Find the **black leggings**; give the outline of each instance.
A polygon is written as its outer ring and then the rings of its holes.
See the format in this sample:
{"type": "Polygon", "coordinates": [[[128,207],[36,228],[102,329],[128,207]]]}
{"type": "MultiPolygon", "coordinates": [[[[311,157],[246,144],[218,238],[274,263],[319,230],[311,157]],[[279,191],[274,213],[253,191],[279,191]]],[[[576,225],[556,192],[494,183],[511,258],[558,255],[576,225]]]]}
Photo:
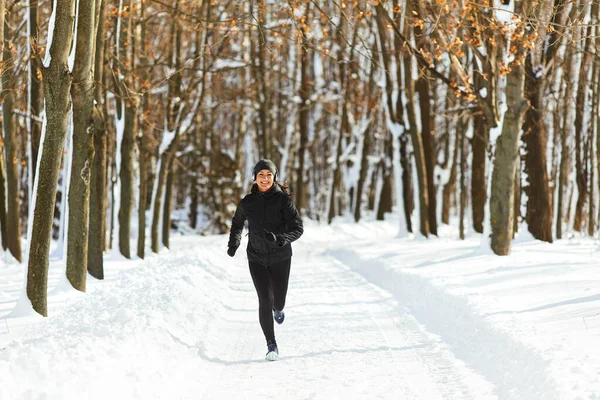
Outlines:
{"type": "Polygon", "coordinates": [[[265,266],[254,262],[249,262],[250,271],[259,301],[259,321],[267,342],[275,342],[273,318],[272,313],[274,309],[279,310],[283,310],[287,293],[291,262],[291,258],[269,266],[265,266]]]}

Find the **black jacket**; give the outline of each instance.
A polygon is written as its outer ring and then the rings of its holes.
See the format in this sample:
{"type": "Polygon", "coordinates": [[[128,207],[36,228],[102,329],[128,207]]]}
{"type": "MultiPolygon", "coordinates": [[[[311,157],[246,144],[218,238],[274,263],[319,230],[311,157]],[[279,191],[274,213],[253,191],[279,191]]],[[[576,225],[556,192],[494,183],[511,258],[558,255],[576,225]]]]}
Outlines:
{"type": "Polygon", "coordinates": [[[239,248],[244,223],[248,220],[249,239],[247,249],[248,260],[267,266],[291,258],[292,254],[291,242],[297,240],[303,233],[303,224],[294,203],[286,193],[276,184],[268,191],[263,193],[259,191],[255,183],[250,194],[246,195],[239,203],[232,221],[228,246],[233,249],[239,248]],[[265,230],[274,233],[277,238],[276,244],[265,240],[265,230]]]}

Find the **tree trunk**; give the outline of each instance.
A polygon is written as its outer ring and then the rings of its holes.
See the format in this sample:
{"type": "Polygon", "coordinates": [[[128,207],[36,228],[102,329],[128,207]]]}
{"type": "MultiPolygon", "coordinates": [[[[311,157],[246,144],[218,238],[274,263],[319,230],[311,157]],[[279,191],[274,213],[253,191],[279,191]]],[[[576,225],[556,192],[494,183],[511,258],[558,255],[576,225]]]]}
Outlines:
{"type": "Polygon", "coordinates": [[[342,179],[341,168],[342,142],[343,142],[345,118],[346,112],[346,106],[342,104],[342,118],[341,127],[336,139],[335,162],[333,166],[333,175],[332,184],[330,190],[329,208],[328,217],[328,222],[330,225],[337,213],[336,205],[338,204],[337,197],[342,195],[342,192],[338,190],[341,184],[342,179]]]}
{"type": "Polygon", "coordinates": [[[153,211],[151,229],[151,248],[154,253],[158,253],[160,249],[159,240],[159,230],[162,207],[162,201],[164,188],[166,180],[167,170],[166,164],[168,164],[167,154],[163,153],[160,157],[159,169],[156,177],[157,181],[155,184],[156,188],[154,195],[153,211]]]}
{"type": "Polygon", "coordinates": [[[485,206],[487,199],[486,168],[489,133],[490,126],[486,122],[484,116],[482,114],[474,116],[474,134],[472,142],[472,168],[471,189],[472,205],[473,227],[476,232],[483,233],[483,226],[485,214],[485,206]]]}
{"type": "Polygon", "coordinates": [[[369,179],[370,183],[367,195],[367,209],[370,211],[375,211],[375,204],[377,193],[377,182],[378,176],[382,175],[381,172],[385,171],[383,164],[382,166],[383,161],[382,161],[375,166],[371,172],[369,179]]]}
{"type": "MultiPolygon", "coordinates": [[[[116,108],[121,109],[120,102],[124,102],[124,115],[118,117],[124,119],[123,131],[120,148],[120,163],[119,167],[120,193],[118,214],[119,236],[119,251],[125,258],[131,258],[131,219],[133,214],[134,200],[133,196],[134,188],[134,169],[133,165],[135,140],[134,136],[137,119],[137,100],[133,95],[135,91],[133,74],[128,74],[122,70],[118,70],[117,74],[124,75],[116,77],[120,98],[116,108]]],[[[134,69],[136,61],[134,41],[133,14],[133,0],[128,0],[128,5],[124,4],[124,9],[129,10],[120,17],[122,30],[119,34],[119,57],[123,65],[119,68],[129,68],[134,69]]]]}
{"type": "MultiPolygon", "coordinates": [[[[157,180],[156,185],[156,191],[154,194],[154,207],[152,211],[151,241],[152,251],[157,254],[160,248],[159,241],[159,228],[162,216],[160,212],[164,210],[163,199],[163,192],[170,190],[166,187],[167,183],[167,179],[172,163],[173,157],[177,148],[179,145],[180,137],[178,133],[175,133],[173,140],[169,146],[160,157],[160,168],[156,177],[157,180]]],[[[164,233],[164,227],[161,233],[164,233]]]]}
{"type": "MultiPolygon", "coordinates": [[[[526,149],[524,160],[529,185],[524,189],[528,196],[527,203],[527,221],[529,230],[536,239],[552,243],[552,234],[553,212],[551,191],[548,181],[547,154],[547,136],[544,118],[545,100],[544,98],[547,78],[543,73],[537,71],[544,68],[544,57],[543,50],[546,46],[545,41],[549,30],[551,14],[555,18],[560,17],[559,13],[552,12],[553,1],[539,2],[524,1],[515,7],[516,11],[520,8],[530,22],[527,28],[527,36],[535,33],[536,37],[532,40],[533,46],[530,54],[522,54],[525,58],[525,95],[530,102],[530,106],[526,113],[523,129],[523,139],[526,149]]],[[[556,42],[548,44],[547,53],[551,53],[556,42]]]]}
{"type": "Polygon", "coordinates": [[[513,212],[513,240],[518,230],[519,218],[521,215],[521,197],[522,193],[521,180],[521,159],[518,155],[517,162],[517,167],[515,170],[514,195],[513,212]]]}
{"type": "MultiPolygon", "coordinates": [[[[394,53],[394,57],[396,65],[396,81],[399,89],[398,98],[396,102],[396,110],[395,114],[398,121],[404,121],[403,127],[405,128],[398,139],[400,142],[400,161],[402,169],[403,205],[408,232],[413,233],[412,218],[412,214],[415,208],[412,155],[408,150],[409,134],[404,119],[404,106],[403,101],[401,101],[404,90],[402,83],[405,72],[402,67],[403,57],[401,50],[405,44],[398,34],[399,29],[394,36],[394,46],[396,50],[394,53]]],[[[403,16],[402,13],[397,13],[396,20],[396,26],[401,26],[403,16]]],[[[377,10],[379,17],[379,7],[377,10]]]]}
{"type": "MultiPolygon", "coordinates": [[[[485,56],[481,57],[479,52],[472,51],[473,57],[472,61],[474,78],[473,83],[478,100],[479,112],[474,117],[474,133],[472,144],[471,192],[473,227],[476,232],[483,233],[486,210],[488,183],[488,176],[487,167],[489,147],[490,131],[493,127],[497,127],[499,115],[497,90],[499,71],[498,55],[500,48],[490,40],[485,40],[485,56]],[[477,65],[482,64],[482,69],[477,65]]],[[[472,25],[476,27],[490,17],[493,12],[493,7],[477,11],[477,22],[472,25]]],[[[489,39],[497,39],[498,32],[490,32],[489,39]]]]}
{"type": "MultiPolygon", "coordinates": [[[[179,130],[181,109],[186,100],[182,99],[181,84],[181,26],[176,21],[172,26],[168,59],[171,67],[177,72],[170,77],[167,95],[168,102],[167,107],[167,116],[164,129],[174,136],[166,149],[160,155],[160,169],[157,176],[156,189],[154,195],[153,216],[151,228],[151,245],[153,252],[158,253],[161,242],[168,244],[168,234],[170,230],[170,215],[166,216],[162,213],[169,208],[170,211],[171,191],[169,177],[172,167],[172,161],[181,139],[179,130]],[[158,232],[162,221],[162,232],[158,232]]],[[[217,169],[217,164],[213,161],[218,155],[217,147],[212,142],[217,139],[214,131],[211,136],[211,158],[210,163],[211,169],[217,169]]],[[[179,1],[175,0],[174,8],[178,9],[179,1]]]]}
{"type": "MultiPolygon", "coordinates": [[[[6,202],[6,191],[5,193],[6,182],[5,165],[3,157],[0,156],[0,231],[3,250],[6,250],[8,245],[7,230],[6,202]]],[[[5,0],[0,0],[0,57],[2,57],[4,50],[4,29],[2,28],[5,24],[5,0]]]]}
{"type": "Polygon", "coordinates": [[[427,186],[428,200],[428,216],[430,233],[437,236],[437,204],[435,178],[435,168],[437,161],[437,156],[434,121],[434,117],[431,112],[430,88],[429,81],[429,74],[425,73],[417,79],[416,88],[419,95],[419,101],[421,121],[423,150],[425,161],[427,186]]]}
{"type": "Polygon", "coordinates": [[[71,90],[73,102],[73,149],[68,201],[69,201],[66,273],[68,279],[75,289],[85,292],[88,258],[89,204],[90,192],[90,169],[94,154],[94,122],[93,118],[94,100],[94,77],[93,73],[95,52],[96,0],[78,0],[78,17],[75,61],[73,72],[73,84],[71,90]]]}
{"type": "Polygon", "coordinates": [[[460,200],[459,223],[459,235],[461,240],[465,240],[465,213],[468,195],[467,191],[466,182],[466,166],[467,162],[466,158],[467,146],[465,142],[465,130],[461,129],[457,134],[459,135],[460,157],[460,200]]]}
{"type": "MultiPolygon", "coordinates": [[[[104,279],[103,258],[103,254],[105,247],[106,223],[106,209],[104,205],[107,195],[106,185],[107,185],[106,175],[107,159],[107,133],[105,124],[101,116],[96,116],[100,111],[94,110],[94,119],[96,127],[94,137],[94,156],[92,168],[90,187],[90,203],[89,224],[88,247],[88,270],[91,275],[98,279],[104,279]]],[[[98,102],[99,107],[102,103],[98,102]]]]}
{"type": "MultiPolygon", "coordinates": [[[[385,159],[380,163],[383,174],[382,176],[383,182],[379,199],[379,204],[377,208],[377,220],[383,221],[385,213],[391,213],[393,210],[393,190],[394,184],[393,180],[394,178],[393,169],[386,166],[385,159]]],[[[386,158],[389,160],[393,160],[394,156],[393,136],[390,135],[385,138],[385,148],[386,158]]],[[[372,187],[376,187],[376,179],[374,179],[372,187]]],[[[398,205],[399,205],[401,199],[397,199],[398,205]]]]}
{"type": "Polygon", "coordinates": [[[94,72],[95,78],[95,104],[93,114],[94,126],[95,124],[93,141],[94,147],[94,157],[92,161],[92,166],[90,180],[90,201],[88,247],[88,272],[97,279],[104,279],[103,258],[103,252],[105,248],[106,222],[106,210],[105,203],[107,199],[107,149],[108,135],[105,122],[104,113],[106,109],[106,103],[104,99],[104,80],[105,42],[104,38],[105,0],[98,0],[96,5],[101,7],[98,12],[95,54],[94,60],[95,64],[94,72]]]}
{"type": "MultiPolygon", "coordinates": [[[[429,219],[429,196],[427,182],[427,173],[423,142],[420,134],[418,130],[417,119],[415,107],[415,86],[413,78],[413,58],[411,54],[407,52],[404,55],[403,65],[404,75],[404,86],[406,98],[406,111],[408,118],[409,129],[413,147],[419,190],[420,232],[427,238],[430,232],[429,219]]],[[[408,2],[404,24],[405,34],[406,39],[411,37],[411,22],[408,16],[412,8],[411,3],[408,2]]]]}
{"type": "MultiPolygon", "coordinates": [[[[589,141],[589,169],[590,173],[589,186],[589,202],[588,235],[593,237],[596,229],[596,219],[595,215],[598,211],[597,208],[596,199],[597,193],[595,184],[599,170],[596,170],[596,143],[598,139],[598,121],[594,114],[598,107],[598,94],[597,87],[599,68],[598,63],[593,63],[591,74],[591,81],[589,85],[591,89],[592,103],[591,109],[592,111],[591,115],[589,141]]],[[[594,46],[598,43],[596,37],[598,34],[598,20],[600,9],[600,5],[595,1],[591,7],[591,23],[594,26],[589,33],[589,36],[593,36],[593,41],[590,45],[594,46]]]]}
{"type": "Polygon", "coordinates": [[[400,160],[402,168],[403,203],[403,207],[407,226],[407,231],[411,233],[413,232],[411,217],[415,207],[414,200],[414,193],[412,169],[412,163],[410,154],[407,154],[407,145],[408,137],[405,131],[405,133],[399,137],[400,145],[400,160]]]}
{"type": "Polygon", "coordinates": [[[568,140],[569,132],[566,123],[561,132],[561,142],[560,161],[558,181],[557,197],[556,236],[557,239],[562,239],[563,227],[563,222],[565,219],[565,198],[569,186],[568,179],[570,159],[570,156],[568,148],[568,140]]]}
{"type": "Polygon", "coordinates": [[[6,210],[6,201],[5,203],[6,195],[5,189],[6,185],[5,168],[4,158],[0,156],[0,231],[2,242],[2,249],[5,251],[8,247],[7,221],[6,210]]]}
{"type": "Polygon", "coordinates": [[[56,192],[64,143],[67,131],[68,115],[71,103],[69,94],[71,86],[72,77],[68,69],[68,56],[73,36],[74,0],[56,0],[55,18],[53,40],[48,50],[51,57],[47,66],[42,69],[43,76],[47,123],[44,135],[43,150],[38,171],[33,204],[33,215],[30,244],[27,279],[27,293],[35,311],[47,317],[47,286],[51,232],[56,192]]]}
{"type": "MultiPolygon", "coordinates": [[[[596,163],[598,174],[598,195],[600,198],[600,112],[598,112],[598,108],[595,109],[596,114],[594,118],[596,119],[597,132],[596,133],[596,163]]],[[[597,225],[600,226],[600,207],[597,213],[598,214],[597,221],[597,225]]],[[[600,75],[595,88],[598,92],[600,83],[600,75]]]]}
{"type": "Polygon", "coordinates": [[[356,200],[354,210],[354,218],[357,223],[361,217],[362,195],[364,188],[365,181],[367,177],[367,173],[369,168],[368,157],[369,152],[371,145],[370,133],[371,127],[371,122],[369,122],[367,127],[365,128],[363,140],[363,145],[360,163],[360,168],[356,192],[356,200]]]}
{"type": "Polygon", "coordinates": [[[557,220],[556,223],[556,237],[561,240],[563,231],[563,223],[569,220],[570,216],[570,206],[565,211],[565,196],[567,195],[569,186],[569,173],[571,162],[571,155],[572,151],[571,144],[572,131],[574,123],[573,119],[575,114],[576,94],[577,89],[574,81],[579,66],[577,61],[577,57],[575,51],[572,47],[568,46],[566,52],[566,66],[563,79],[565,83],[564,107],[564,120],[561,132],[561,141],[560,164],[558,186],[557,220]]]}
{"type": "MultiPolygon", "coordinates": [[[[35,117],[40,117],[41,111],[43,106],[42,101],[42,89],[40,79],[38,74],[41,67],[37,57],[32,55],[29,61],[29,86],[28,90],[29,100],[29,108],[28,112],[32,115],[28,118],[30,126],[30,134],[29,143],[31,151],[30,170],[30,180],[32,187],[35,180],[42,125],[35,117]]],[[[38,41],[38,10],[39,0],[29,0],[29,36],[36,44],[38,41]]]]}
{"type": "Polygon", "coordinates": [[[548,181],[546,148],[548,143],[543,119],[544,85],[542,81],[544,78],[539,79],[532,75],[531,69],[527,68],[529,72],[526,77],[526,88],[531,105],[526,114],[523,139],[526,149],[525,162],[529,185],[525,190],[528,196],[527,207],[527,221],[529,230],[536,239],[552,243],[552,211],[548,181]]]}
{"type": "MultiPolygon", "coordinates": [[[[204,153],[203,148],[203,142],[201,137],[202,129],[202,112],[197,112],[195,118],[195,126],[192,134],[192,140],[195,149],[191,155],[192,174],[190,188],[190,225],[193,229],[197,228],[197,220],[199,207],[199,187],[198,178],[201,165],[201,157],[204,153]]],[[[204,33],[206,28],[200,26],[196,33],[196,52],[194,56],[197,63],[197,67],[203,69],[206,64],[205,58],[207,54],[205,50],[207,45],[209,35],[204,33]]],[[[240,136],[236,150],[239,169],[242,172],[243,160],[241,156],[243,149],[243,140],[248,130],[247,125],[239,136],[240,136]]],[[[205,15],[207,22],[210,18],[211,6],[211,2],[206,0],[202,0],[200,7],[200,14],[206,5],[205,15]]],[[[205,88],[206,79],[206,75],[203,71],[201,86],[201,98],[200,103],[202,103],[202,99],[205,88]]],[[[242,111],[246,125],[247,123],[247,112],[243,106],[242,111]]],[[[242,193],[241,183],[236,198],[240,197],[242,193]]],[[[247,72],[242,72],[243,76],[247,72]]],[[[244,98],[242,102],[247,102],[244,98]]]]}
{"type": "MultiPolygon", "coordinates": [[[[343,151],[343,141],[349,131],[348,111],[347,107],[349,106],[351,99],[350,95],[351,91],[348,85],[348,76],[344,42],[344,36],[348,21],[342,15],[337,32],[338,49],[337,56],[337,63],[339,70],[339,80],[343,96],[338,106],[340,114],[340,127],[335,140],[335,154],[330,192],[328,218],[329,225],[335,216],[340,214],[339,206],[341,197],[344,192],[341,187],[342,183],[342,162],[341,158],[343,151]]],[[[351,49],[349,63],[353,62],[354,53],[351,49]]],[[[356,35],[353,35],[352,49],[354,49],[356,35]]]]}
{"type": "Polygon", "coordinates": [[[171,228],[171,215],[173,195],[172,196],[173,188],[173,158],[171,158],[168,166],[168,170],[167,179],[165,185],[164,208],[163,213],[162,236],[162,242],[165,247],[168,248],[170,247],[169,240],[169,236],[171,228]]]}
{"type": "MultiPolygon", "coordinates": [[[[600,107],[600,100],[593,112],[596,115],[591,118],[595,118],[596,122],[597,131],[596,132],[596,163],[598,174],[598,180],[597,184],[598,194],[600,198],[600,113],[598,108],[600,107]]],[[[600,93],[600,67],[599,69],[597,79],[594,85],[594,90],[596,93],[600,93]]],[[[597,213],[598,215],[596,224],[600,226],[600,207],[597,213]]]]}
{"type": "MultiPolygon", "coordinates": [[[[386,10],[380,2],[376,7],[376,20],[381,46],[381,56],[385,69],[386,112],[391,123],[402,127],[402,132],[397,139],[399,143],[399,154],[402,171],[401,175],[402,183],[403,208],[408,232],[413,232],[411,217],[414,206],[414,195],[412,177],[412,168],[411,157],[407,150],[408,135],[404,118],[404,109],[402,97],[402,80],[406,73],[402,67],[402,50],[405,44],[398,34],[394,35],[393,45],[387,43],[389,35],[389,24],[390,18],[386,10]]],[[[397,20],[393,21],[397,26],[401,26],[402,13],[397,13],[397,20]]],[[[404,60],[411,59],[405,53],[404,60]]],[[[396,135],[392,135],[394,141],[396,135]]]]}
{"type": "Polygon", "coordinates": [[[409,122],[411,139],[412,141],[418,180],[419,189],[420,217],[420,231],[426,238],[429,234],[429,209],[428,192],[424,152],[422,140],[417,128],[417,124],[416,113],[414,105],[414,83],[412,77],[412,58],[409,54],[404,61],[406,94],[407,100],[407,111],[409,122]]]}
{"type": "Polygon", "coordinates": [[[148,175],[148,170],[150,166],[150,160],[146,136],[146,132],[142,131],[140,135],[137,143],[139,151],[139,191],[138,214],[138,231],[137,252],[138,258],[145,259],[146,226],[146,212],[148,197],[147,193],[148,175]]]}
{"type": "Polygon", "coordinates": [[[513,232],[513,225],[514,211],[512,206],[514,199],[514,182],[517,165],[519,145],[519,138],[523,120],[528,104],[524,97],[524,71],[522,66],[515,66],[508,75],[506,87],[506,97],[508,108],[505,115],[501,134],[497,140],[493,170],[490,204],[490,215],[492,232],[491,249],[498,255],[509,255],[513,232]]]}
{"type": "MultiPolygon", "coordinates": [[[[305,182],[305,163],[309,132],[310,112],[308,100],[311,93],[310,70],[311,66],[309,52],[310,45],[306,30],[308,26],[303,26],[300,33],[301,35],[300,60],[301,66],[301,80],[299,92],[300,101],[299,108],[299,130],[300,140],[298,152],[298,164],[296,180],[296,201],[298,210],[301,214],[305,211],[308,205],[307,200],[307,182],[305,182]]],[[[305,17],[307,21],[310,14],[310,3],[306,3],[305,17]]]]}
{"type": "Polygon", "coordinates": [[[595,178],[594,151],[594,146],[593,146],[595,138],[595,121],[592,116],[592,127],[590,130],[590,134],[591,136],[589,140],[588,147],[589,152],[588,156],[589,164],[589,180],[590,184],[589,193],[589,200],[588,223],[588,235],[593,238],[595,231],[595,217],[594,217],[596,205],[595,200],[595,184],[594,186],[595,178]]]}
{"type": "MultiPolygon", "coordinates": [[[[172,142],[164,153],[160,157],[160,166],[157,177],[156,190],[154,194],[154,200],[153,215],[151,229],[151,246],[153,252],[158,253],[160,248],[159,243],[159,228],[162,216],[160,212],[164,210],[163,199],[163,193],[165,193],[167,180],[172,159],[179,142],[179,136],[177,133],[172,142]]],[[[163,233],[165,228],[163,228],[163,233]]]]}
{"type": "Polygon", "coordinates": [[[582,64],[579,73],[578,85],[575,111],[576,109],[575,125],[575,153],[576,179],[578,190],[578,197],[576,207],[573,229],[577,232],[581,232],[583,223],[585,219],[584,210],[588,195],[588,177],[587,158],[588,152],[584,150],[586,139],[584,136],[584,131],[589,129],[583,127],[583,122],[587,98],[587,94],[589,85],[588,80],[588,73],[590,66],[592,53],[591,44],[591,27],[588,25],[585,43],[585,49],[582,64]]]}
{"type": "Polygon", "coordinates": [[[121,184],[120,199],[118,215],[119,225],[119,249],[122,255],[127,258],[131,258],[130,240],[131,232],[131,220],[133,212],[134,202],[133,194],[134,184],[134,173],[133,164],[135,140],[134,135],[137,115],[135,103],[126,99],[124,132],[121,144],[121,164],[119,172],[119,176],[121,184]]]}
{"type": "MultiPolygon", "coordinates": [[[[462,145],[461,137],[465,128],[461,117],[459,117],[456,128],[455,139],[455,144],[453,152],[451,169],[449,179],[444,187],[443,192],[442,221],[445,225],[450,223],[450,214],[452,202],[452,198],[456,190],[456,186],[458,174],[459,160],[459,150],[461,150],[461,143],[462,145]]],[[[475,165],[472,169],[476,169],[475,165]]]]}
{"type": "MultiPolygon", "coordinates": [[[[265,10],[266,8],[264,0],[257,0],[256,8],[258,12],[251,22],[258,25],[257,34],[257,39],[258,47],[252,39],[251,42],[251,63],[255,81],[257,81],[254,86],[256,91],[254,102],[259,106],[256,114],[256,121],[259,155],[260,158],[269,158],[274,156],[271,153],[271,141],[269,129],[270,124],[269,119],[269,84],[266,77],[265,50],[268,47],[264,24],[266,15],[265,10]]],[[[251,13],[254,14],[255,2],[252,0],[250,4],[251,13]]]]}
{"type": "MultiPolygon", "coordinates": [[[[137,254],[140,259],[145,259],[146,229],[146,211],[148,203],[148,171],[151,166],[151,151],[149,145],[151,138],[151,133],[147,131],[143,123],[139,130],[137,144],[139,159],[138,158],[139,172],[138,226],[137,254]]],[[[147,30],[146,24],[142,24],[136,34],[137,35],[136,45],[139,49],[140,60],[139,64],[142,69],[141,76],[142,82],[149,81],[149,64],[146,46],[147,30]]],[[[142,97],[142,110],[141,114],[150,113],[150,92],[146,91],[142,97]]],[[[140,4],[139,17],[142,22],[146,17],[146,4],[142,1],[140,4]]]]}
{"type": "MultiPolygon", "coordinates": [[[[14,73],[14,59],[16,55],[11,50],[11,46],[5,45],[3,51],[2,87],[3,115],[2,127],[3,127],[4,150],[6,174],[6,186],[7,218],[6,222],[8,238],[7,242],[8,248],[14,258],[20,262],[22,261],[21,246],[20,207],[19,200],[19,179],[18,175],[19,169],[18,144],[13,115],[14,110],[13,99],[14,86],[16,79],[12,76],[14,73]]],[[[5,22],[3,27],[4,31],[4,38],[10,40],[9,24],[5,22]]]]}
{"type": "MultiPolygon", "coordinates": [[[[192,177],[192,181],[190,185],[190,216],[189,214],[190,222],[190,227],[195,230],[196,230],[198,226],[198,222],[199,198],[199,193],[198,189],[197,178],[195,174],[192,177]]],[[[191,165],[198,165],[199,155],[193,155],[195,161],[191,165]]],[[[235,197],[239,198],[240,196],[235,197]]]]}

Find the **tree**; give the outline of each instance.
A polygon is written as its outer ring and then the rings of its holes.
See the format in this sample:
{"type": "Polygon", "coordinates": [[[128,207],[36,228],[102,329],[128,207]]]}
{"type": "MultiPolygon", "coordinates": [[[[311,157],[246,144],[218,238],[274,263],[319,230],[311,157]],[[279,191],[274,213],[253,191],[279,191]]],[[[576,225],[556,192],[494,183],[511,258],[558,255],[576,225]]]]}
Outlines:
{"type": "Polygon", "coordinates": [[[31,156],[29,172],[30,186],[34,182],[37,169],[38,154],[40,143],[42,126],[39,120],[40,113],[43,107],[42,101],[43,95],[39,72],[41,67],[37,54],[33,54],[37,49],[39,24],[38,19],[39,0],[29,0],[28,31],[29,40],[28,47],[33,51],[29,59],[29,76],[28,99],[28,108],[27,112],[31,115],[27,119],[28,123],[29,137],[29,144],[31,151],[31,156]]]}
{"type": "Polygon", "coordinates": [[[94,156],[94,131],[95,125],[93,117],[94,103],[94,67],[97,11],[96,0],[78,0],[77,33],[75,56],[73,71],[73,84],[71,90],[73,102],[73,148],[69,189],[68,237],[67,248],[66,271],[67,277],[75,289],[85,292],[88,264],[89,203],[90,197],[90,182],[92,161],[94,156]]]}
{"type": "Polygon", "coordinates": [[[126,4],[122,1],[123,9],[119,13],[121,31],[117,33],[119,65],[114,73],[118,92],[116,109],[118,122],[117,139],[121,144],[117,147],[119,152],[120,160],[118,164],[119,194],[118,222],[119,228],[119,249],[122,255],[127,258],[131,258],[130,240],[131,224],[134,202],[133,194],[134,176],[134,154],[135,140],[134,136],[137,113],[138,99],[134,92],[133,77],[131,71],[136,60],[133,43],[133,18],[132,7],[135,0],[129,0],[126,4]]]}
{"type": "MultiPolygon", "coordinates": [[[[3,158],[0,155],[0,232],[3,250],[6,250],[8,245],[7,230],[6,208],[5,197],[6,199],[5,184],[6,180],[5,165],[3,158]]],[[[3,27],[5,23],[5,0],[0,0],[0,27],[3,27]]],[[[4,29],[0,29],[0,58],[4,52],[4,29]]]]}
{"type": "Polygon", "coordinates": [[[68,115],[71,104],[70,93],[72,77],[68,67],[68,57],[73,38],[74,0],[56,0],[56,6],[53,11],[55,24],[50,26],[53,30],[52,41],[48,46],[45,60],[42,70],[44,89],[46,116],[46,123],[41,146],[42,152],[36,180],[33,204],[33,216],[29,249],[27,280],[27,294],[35,311],[47,317],[47,285],[50,243],[55,199],[62,152],[67,132],[68,115]]]}
{"type": "Polygon", "coordinates": [[[497,141],[493,169],[490,205],[490,215],[492,232],[491,247],[494,252],[499,255],[505,255],[509,254],[514,229],[513,220],[515,216],[514,203],[515,189],[515,180],[518,156],[519,140],[525,114],[529,106],[525,90],[525,75],[524,60],[528,55],[527,50],[534,47],[537,36],[537,28],[536,23],[539,11],[534,0],[528,0],[514,4],[516,18],[510,38],[510,52],[515,56],[509,67],[506,86],[506,100],[508,108],[505,113],[503,126],[501,134],[497,141]]]}
{"type": "Polygon", "coordinates": [[[536,28],[535,33],[536,37],[532,39],[531,44],[532,50],[524,60],[524,65],[526,77],[525,85],[526,95],[531,105],[527,111],[523,128],[523,139],[526,148],[525,161],[526,171],[529,185],[525,190],[528,196],[527,207],[527,215],[528,229],[537,239],[545,241],[552,242],[552,220],[553,214],[550,189],[548,180],[547,159],[546,151],[547,147],[547,131],[544,120],[544,109],[543,105],[547,78],[540,69],[544,62],[544,54],[542,50],[544,44],[553,4],[552,0],[530,5],[534,14],[536,28]]]}
{"type": "Polygon", "coordinates": [[[106,48],[104,35],[105,7],[106,1],[99,0],[95,3],[101,7],[97,13],[97,28],[94,60],[95,64],[94,71],[94,99],[96,104],[93,108],[94,136],[93,140],[94,150],[94,156],[92,161],[90,181],[89,227],[88,242],[88,272],[97,279],[104,279],[103,254],[105,247],[106,225],[106,209],[105,205],[107,198],[107,154],[108,136],[106,124],[108,114],[104,88],[106,80],[104,76],[105,72],[104,65],[106,48]]]}
{"type": "Polygon", "coordinates": [[[20,262],[22,261],[21,246],[21,238],[19,192],[19,165],[18,144],[16,128],[14,122],[14,93],[16,89],[15,85],[16,79],[14,78],[15,68],[15,59],[16,53],[13,47],[11,34],[8,22],[6,20],[3,26],[4,38],[8,41],[3,47],[3,63],[4,69],[2,72],[2,103],[3,117],[2,121],[4,145],[4,156],[6,172],[6,188],[7,210],[6,227],[8,248],[12,255],[20,262]]]}
{"type": "Polygon", "coordinates": [[[299,23],[300,47],[299,51],[300,57],[300,85],[298,94],[300,100],[298,106],[299,141],[298,156],[298,167],[296,173],[296,201],[299,212],[304,212],[308,206],[307,191],[308,184],[305,179],[306,158],[309,132],[309,125],[311,122],[310,103],[309,99],[311,92],[310,70],[311,66],[310,59],[310,47],[308,33],[309,29],[308,24],[311,12],[311,2],[306,2],[305,7],[304,14],[302,19],[299,23]]]}
{"type": "MultiPolygon", "coordinates": [[[[575,231],[580,232],[585,221],[584,208],[589,194],[588,185],[589,169],[587,160],[589,155],[588,149],[589,145],[589,139],[592,135],[586,135],[583,124],[585,116],[585,112],[590,110],[586,106],[588,102],[588,90],[589,85],[588,76],[591,68],[592,54],[592,49],[591,26],[579,28],[587,31],[584,42],[583,55],[579,74],[576,101],[575,136],[575,158],[576,180],[578,191],[578,196],[573,227],[575,231]]],[[[579,15],[585,16],[590,7],[582,4],[580,6],[579,15]]]]}

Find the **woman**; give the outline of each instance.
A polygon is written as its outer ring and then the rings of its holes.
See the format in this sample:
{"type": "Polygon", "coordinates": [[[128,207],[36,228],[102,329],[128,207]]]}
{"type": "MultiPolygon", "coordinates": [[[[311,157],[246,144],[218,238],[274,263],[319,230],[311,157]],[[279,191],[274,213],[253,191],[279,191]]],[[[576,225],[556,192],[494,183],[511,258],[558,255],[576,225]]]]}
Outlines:
{"type": "Polygon", "coordinates": [[[296,208],[289,196],[277,182],[277,168],[272,161],[264,159],[255,164],[253,178],[255,183],[252,187],[251,192],[242,199],[237,208],[232,221],[227,254],[233,258],[240,243],[244,223],[248,220],[249,239],[247,249],[250,273],[259,299],[259,321],[267,342],[268,351],[266,356],[267,360],[273,361],[278,359],[278,348],[275,340],[273,318],[281,325],[285,316],[283,311],[288,287],[292,252],[291,243],[299,238],[303,233],[303,224],[296,208]]]}

